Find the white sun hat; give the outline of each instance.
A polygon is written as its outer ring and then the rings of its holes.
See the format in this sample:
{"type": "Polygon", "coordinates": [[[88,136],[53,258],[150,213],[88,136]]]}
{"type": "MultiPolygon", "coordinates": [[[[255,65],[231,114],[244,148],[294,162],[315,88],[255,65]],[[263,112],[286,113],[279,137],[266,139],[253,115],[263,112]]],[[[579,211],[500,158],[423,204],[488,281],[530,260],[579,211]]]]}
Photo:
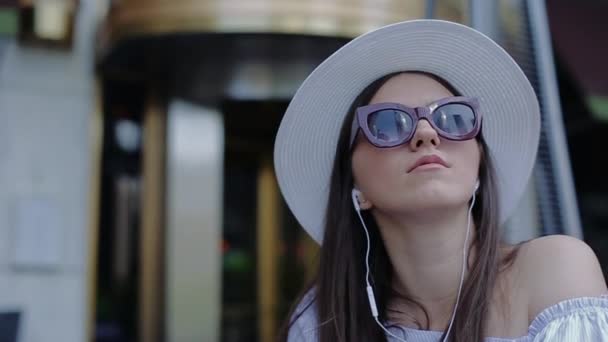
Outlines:
{"type": "Polygon", "coordinates": [[[500,199],[500,224],[504,223],[515,208],[527,184],[535,161],[540,132],[540,115],[538,102],[533,88],[521,69],[505,50],[485,35],[467,26],[442,20],[421,19],[391,24],[364,34],[350,41],[321,63],[305,80],[294,95],[280,124],[274,147],[274,165],[279,187],[286,202],[298,221],[315,241],[322,243],[330,179],[340,130],[351,104],[359,93],[373,81],[389,73],[400,71],[420,71],[432,73],[446,80],[463,95],[478,97],[483,116],[482,132],[495,163],[500,199]]]}

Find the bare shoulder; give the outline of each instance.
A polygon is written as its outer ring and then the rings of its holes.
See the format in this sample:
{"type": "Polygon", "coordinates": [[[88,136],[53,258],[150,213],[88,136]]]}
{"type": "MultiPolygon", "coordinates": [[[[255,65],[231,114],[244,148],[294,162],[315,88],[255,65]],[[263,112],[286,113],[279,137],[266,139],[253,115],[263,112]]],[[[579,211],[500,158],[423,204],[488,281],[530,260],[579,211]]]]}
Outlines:
{"type": "Polygon", "coordinates": [[[584,242],[574,237],[563,235],[551,235],[530,240],[522,245],[517,262],[521,270],[522,279],[528,300],[528,314],[530,319],[534,318],[544,309],[561,301],[572,298],[590,296],[597,296],[608,292],[598,259],[592,249],[584,242]]]}

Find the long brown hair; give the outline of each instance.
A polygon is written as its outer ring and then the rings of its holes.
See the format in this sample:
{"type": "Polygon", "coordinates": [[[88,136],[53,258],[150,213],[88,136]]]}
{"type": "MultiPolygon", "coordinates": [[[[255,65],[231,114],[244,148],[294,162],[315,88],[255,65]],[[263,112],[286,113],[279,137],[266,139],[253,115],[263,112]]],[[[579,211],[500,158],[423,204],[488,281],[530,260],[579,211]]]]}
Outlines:
{"type": "MultiPolygon", "coordinates": [[[[286,341],[290,327],[304,310],[294,315],[296,306],[310,289],[314,287],[314,298],[309,304],[316,303],[317,322],[324,322],[317,327],[319,342],[352,341],[387,341],[385,333],[376,323],[371,315],[365,285],[365,261],[366,242],[360,222],[351,202],[351,191],[353,187],[353,178],[351,166],[350,135],[351,124],[357,107],[368,104],[382,85],[392,77],[403,72],[396,72],[384,76],[369,84],[354,100],[342,125],[332,170],[323,241],[320,251],[318,271],[312,282],[305,287],[290,312],[279,336],[279,341],[286,341]]],[[[488,148],[481,133],[477,139],[481,147],[479,177],[481,185],[473,211],[473,219],[477,228],[472,239],[471,248],[476,250],[476,260],[469,260],[469,273],[462,290],[461,299],[448,341],[483,341],[491,298],[499,273],[511,265],[518,249],[513,250],[503,257],[499,251],[502,245],[499,218],[499,206],[495,172],[488,148]]],[[[397,297],[419,306],[426,316],[426,324],[419,323],[419,328],[427,330],[430,324],[428,315],[423,306],[395,291],[392,287],[393,268],[374,219],[370,213],[363,211],[362,215],[369,229],[371,247],[370,258],[370,271],[371,283],[374,288],[380,320],[385,322],[389,309],[387,305],[390,299],[397,297]]],[[[444,80],[432,74],[415,71],[429,76],[440,82],[455,95],[460,95],[458,91],[444,80]]]]}

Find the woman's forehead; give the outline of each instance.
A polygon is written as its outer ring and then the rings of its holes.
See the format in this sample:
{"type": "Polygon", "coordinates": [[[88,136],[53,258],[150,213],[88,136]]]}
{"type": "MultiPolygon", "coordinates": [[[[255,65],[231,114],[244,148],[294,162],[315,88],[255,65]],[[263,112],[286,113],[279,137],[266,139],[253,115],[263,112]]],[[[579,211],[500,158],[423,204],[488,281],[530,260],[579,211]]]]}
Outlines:
{"type": "Polygon", "coordinates": [[[370,103],[394,102],[403,104],[410,107],[424,106],[437,100],[443,98],[453,96],[452,92],[438,81],[430,76],[419,73],[402,73],[391,78],[384,83],[374,95],[370,103]]]}

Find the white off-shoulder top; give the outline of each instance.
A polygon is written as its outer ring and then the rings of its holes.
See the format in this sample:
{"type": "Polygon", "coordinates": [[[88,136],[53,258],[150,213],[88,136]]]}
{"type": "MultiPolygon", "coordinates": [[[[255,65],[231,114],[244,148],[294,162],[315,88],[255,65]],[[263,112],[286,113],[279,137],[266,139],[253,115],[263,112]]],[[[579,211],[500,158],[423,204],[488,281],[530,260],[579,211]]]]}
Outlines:
{"type": "MultiPolygon", "coordinates": [[[[543,310],[534,318],[529,327],[527,335],[516,338],[487,337],[484,342],[538,342],[542,341],[553,342],[608,342],[608,294],[597,297],[583,297],[564,300],[543,310]]],[[[315,302],[311,303],[314,297],[313,291],[309,291],[298,305],[294,317],[301,313],[289,330],[288,342],[318,342],[318,327],[315,302]]],[[[438,331],[420,330],[387,323],[385,327],[393,334],[410,342],[438,342],[443,332],[438,331]]],[[[399,342],[399,340],[387,334],[388,342],[399,342]]]]}

